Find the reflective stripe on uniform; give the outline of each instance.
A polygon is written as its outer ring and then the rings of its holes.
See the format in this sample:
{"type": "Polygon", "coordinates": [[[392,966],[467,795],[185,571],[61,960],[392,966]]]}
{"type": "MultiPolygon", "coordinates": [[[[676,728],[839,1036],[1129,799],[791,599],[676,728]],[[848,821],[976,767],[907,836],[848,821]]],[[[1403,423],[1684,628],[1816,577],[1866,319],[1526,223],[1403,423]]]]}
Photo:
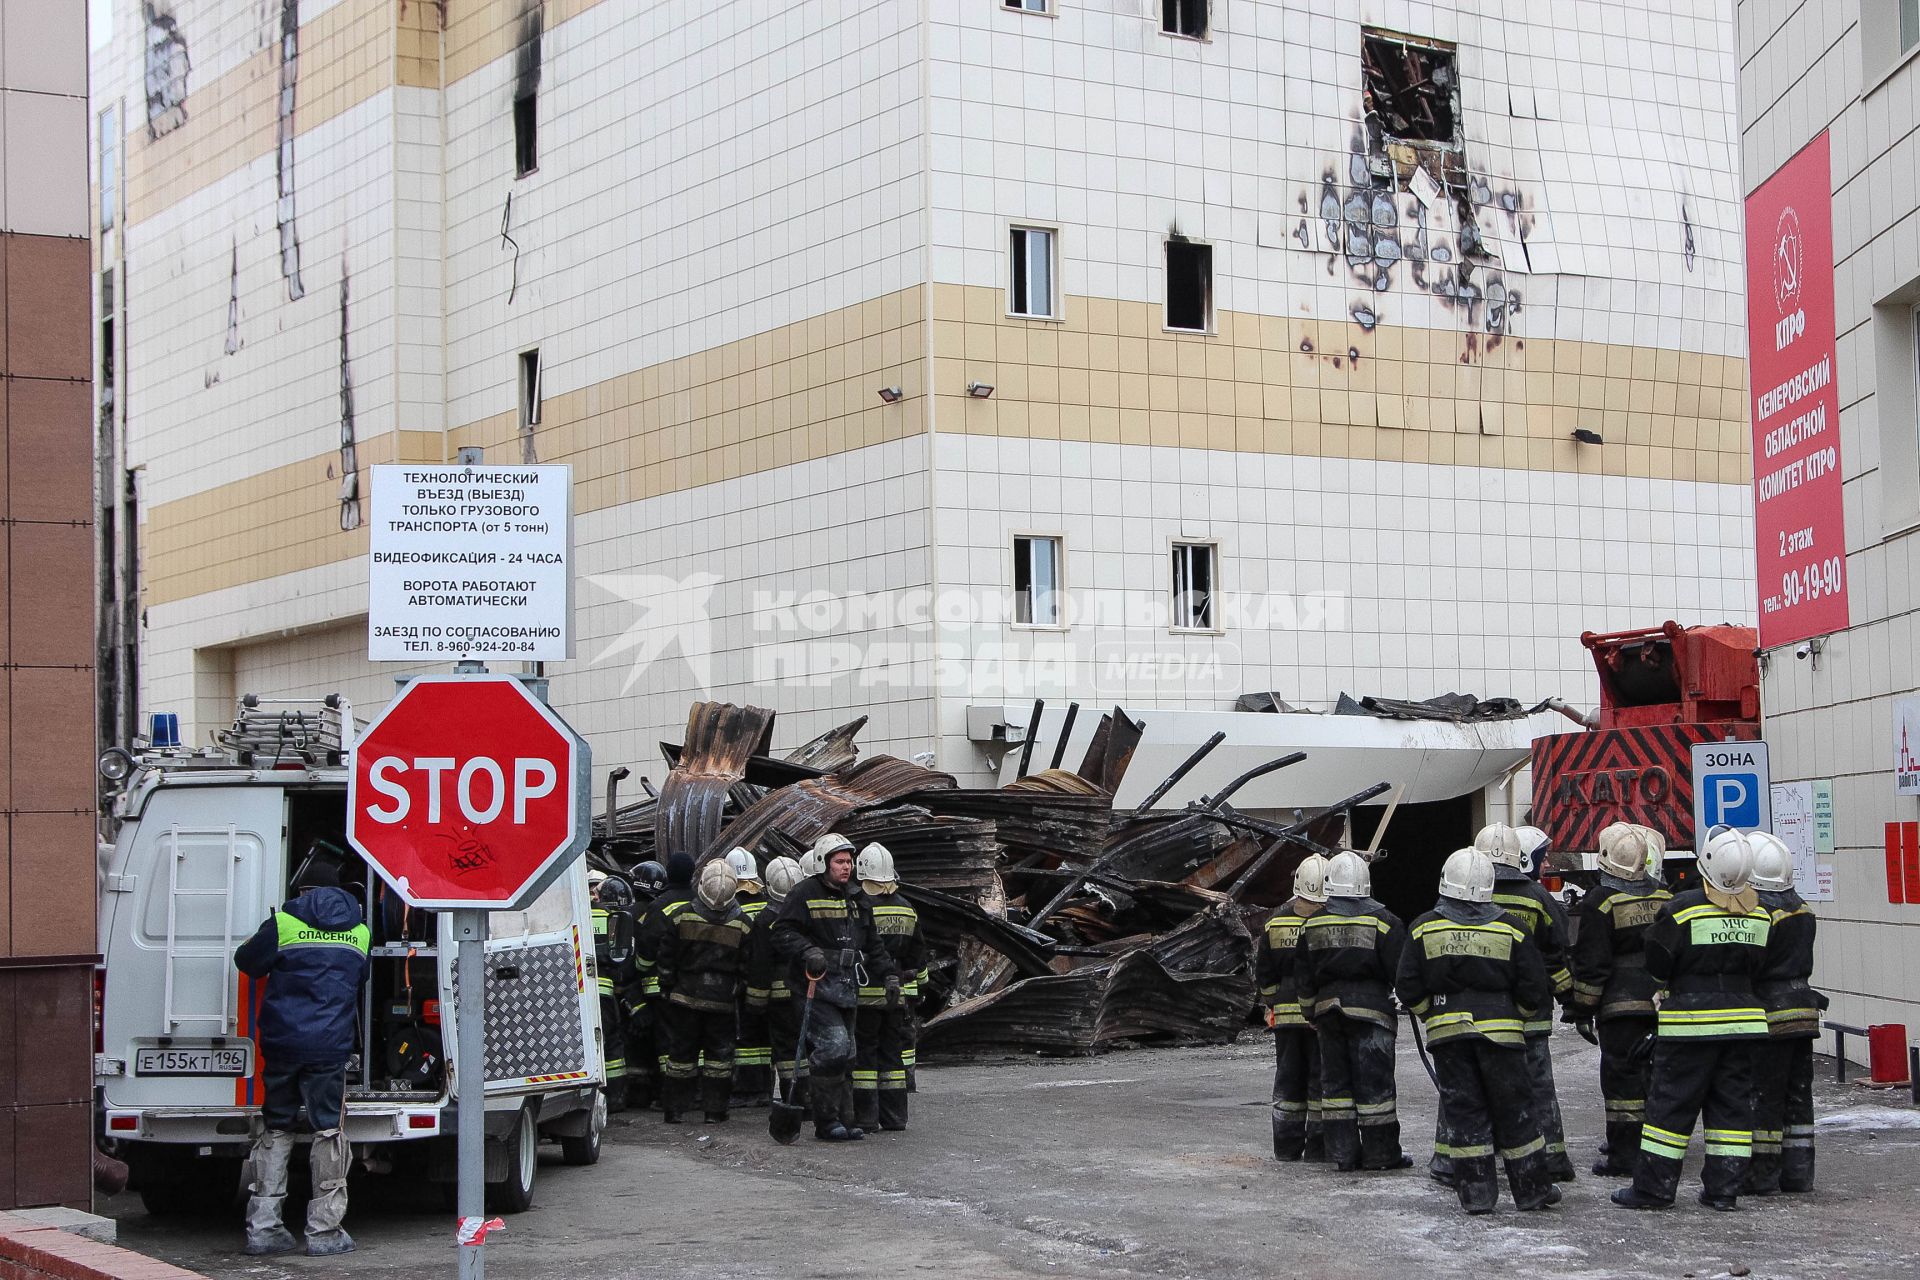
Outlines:
{"type": "Polygon", "coordinates": [[[317,928],[287,913],[276,911],[274,917],[279,949],[286,950],[298,947],[345,948],[366,955],[370,948],[370,929],[363,923],[345,931],[331,931],[317,928]]]}
{"type": "Polygon", "coordinates": [[[1706,1155],[1713,1156],[1747,1157],[1751,1154],[1754,1144],[1753,1132],[1713,1129],[1709,1128],[1704,1131],[1706,1155]]]}
{"type": "MultiPolygon", "coordinates": [[[[1542,1138],[1536,1137],[1526,1143],[1516,1148],[1504,1148],[1499,1151],[1500,1156],[1506,1160],[1517,1160],[1541,1151],[1553,1151],[1553,1147],[1546,1144],[1542,1138]]],[[[1564,1148],[1562,1144],[1559,1149],[1564,1153],[1564,1148]]]]}
{"type": "Polygon", "coordinates": [[[1645,1099],[1608,1099],[1605,1103],[1605,1112],[1609,1122],[1638,1122],[1645,1119],[1645,1099]]]}
{"type": "Polygon", "coordinates": [[[1462,1145],[1451,1145],[1435,1142],[1433,1149],[1436,1155],[1456,1159],[1471,1159],[1493,1156],[1495,1149],[1491,1143],[1462,1145]]]}
{"type": "Polygon", "coordinates": [[[850,1073],[852,1086],[855,1090],[866,1091],[873,1091],[879,1089],[879,1073],[875,1070],[862,1070],[856,1069],[850,1073]]]}
{"type": "Polygon", "coordinates": [[[1768,1033],[1765,1011],[1756,1007],[1698,1010],[1681,1010],[1662,1007],[1658,1014],[1658,1029],[1661,1036],[1681,1037],[1730,1036],[1764,1036],[1768,1033]]]}
{"type": "Polygon", "coordinates": [[[1396,1102],[1391,1101],[1377,1103],[1359,1104],[1355,1108],[1361,1126],[1383,1125],[1397,1122],[1396,1102]]]}
{"type": "Polygon", "coordinates": [[[1641,1135],[1641,1150],[1647,1153],[1676,1160],[1684,1159],[1691,1135],[1678,1133],[1649,1124],[1643,1124],[1641,1135]]]}

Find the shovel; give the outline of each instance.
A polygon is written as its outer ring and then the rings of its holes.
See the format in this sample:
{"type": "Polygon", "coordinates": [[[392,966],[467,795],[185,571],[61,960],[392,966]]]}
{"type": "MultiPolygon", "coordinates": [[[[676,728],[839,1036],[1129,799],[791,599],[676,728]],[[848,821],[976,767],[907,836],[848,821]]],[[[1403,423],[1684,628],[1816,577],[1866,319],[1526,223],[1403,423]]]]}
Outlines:
{"type": "Polygon", "coordinates": [[[771,1101],[769,1117],[769,1133],[780,1145],[793,1145],[798,1139],[804,1122],[806,1109],[791,1102],[793,1087],[801,1063],[805,1062],[811,1008],[818,980],[809,974],[806,997],[796,1043],[794,1071],[787,1081],[785,1101],[776,1094],[771,1101]]]}

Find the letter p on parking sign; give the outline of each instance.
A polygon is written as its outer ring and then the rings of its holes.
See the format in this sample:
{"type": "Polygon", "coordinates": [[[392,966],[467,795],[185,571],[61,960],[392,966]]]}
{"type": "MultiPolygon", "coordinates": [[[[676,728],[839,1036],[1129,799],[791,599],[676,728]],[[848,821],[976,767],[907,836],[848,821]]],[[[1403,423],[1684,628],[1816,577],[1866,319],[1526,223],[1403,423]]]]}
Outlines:
{"type": "Polygon", "coordinates": [[[1771,789],[1768,746],[1762,741],[1696,743],[1691,749],[1694,793],[1695,852],[1701,848],[1707,832],[1719,825],[1750,831],[1772,828],[1771,789]]]}

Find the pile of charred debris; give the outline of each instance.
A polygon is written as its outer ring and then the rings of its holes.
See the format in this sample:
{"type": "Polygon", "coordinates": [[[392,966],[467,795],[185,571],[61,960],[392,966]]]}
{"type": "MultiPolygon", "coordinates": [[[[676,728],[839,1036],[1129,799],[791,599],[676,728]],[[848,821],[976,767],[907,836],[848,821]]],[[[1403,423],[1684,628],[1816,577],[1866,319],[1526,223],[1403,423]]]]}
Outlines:
{"type": "Polygon", "coordinates": [[[860,757],[855,741],[864,716],[777,758],[771,752],[774,711],[703,702],[691,708],[683,745],[661,744],[668,770],[659,787],[640,777],[643,798],[620,803],[624,767],[609,775],[606,811],[595,820],[590,860],[611,873],[685,852],[701,863],[743,846],[761,860],[800,855],[821,835],[838,831],[859,846],[877,840],[892,850],[904,892],[919,910],[933,958],[920,1009],[922,1053],[1097,1053],[1119,1042],[1224,1042],[1234,1037],[1256,1010],[1252,939],[1266,913],[1290,896],[1292,871],[1306,853],[1328,850],[1345,829],[1348,810],[1387,791],[1386,782],[1286,824],[1234,810],[1230,798],[1245,782],[1305,758],[1298,752],[1270,761],[1183,810],[1152,807],[1225,736],[1217,733],[1130,811],[1113,804],[1144,727],[1118,708],[1104,715],[1078,768],[1061,767],[1074,707],[1050,768],[1028,772],[1041,708],[1036,704],[1015,782],[993,789],[961,788],[953,776],[887,755],[860,757]]]}

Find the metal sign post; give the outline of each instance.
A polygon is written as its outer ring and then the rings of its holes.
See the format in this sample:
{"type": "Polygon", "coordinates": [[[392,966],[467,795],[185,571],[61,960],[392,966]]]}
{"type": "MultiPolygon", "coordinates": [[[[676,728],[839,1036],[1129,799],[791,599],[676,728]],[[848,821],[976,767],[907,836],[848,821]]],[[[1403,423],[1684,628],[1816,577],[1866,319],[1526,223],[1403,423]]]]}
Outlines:
{"type": "Polygon", "coordinates": [[[485,971],[484,946],[488,930],[488,916],[484,910],[462,909],[452,914],[452,933],[458,944],[456,963],[458,1029],[455,1068],[461,1096],[457,1116],[457,1182],[456,1209],[459,1220],[459,1280],[483,1280],[485,1272],[485,1067],[484,1063],[485,971]]]}

